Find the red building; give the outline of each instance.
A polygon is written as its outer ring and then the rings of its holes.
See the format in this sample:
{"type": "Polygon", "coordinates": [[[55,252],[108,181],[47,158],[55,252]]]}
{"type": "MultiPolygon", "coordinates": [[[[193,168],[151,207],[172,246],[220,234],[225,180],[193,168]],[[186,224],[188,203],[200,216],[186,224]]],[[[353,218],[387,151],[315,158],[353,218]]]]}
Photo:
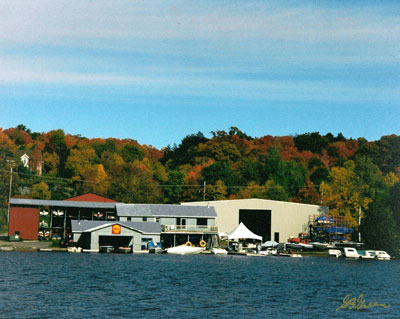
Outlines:
{"type": "Polygon", "coordinates": [[[83,219],[100,220],[115,219],[115,201],[92,193],[86,194],[70,198],[63,201],[49,200],[38,200],[30,199],[10,198],[10,205],[9,236],[14,235],[17,231],[23,240],[37,240],[39,229],[39,218],[41,214],[47,214],[48,221],[47,226],[41,225],[43,231],[49,234],[50,239],[55,235],[65,238],[70,231],[71,225],[71,219],[83,219]]]}

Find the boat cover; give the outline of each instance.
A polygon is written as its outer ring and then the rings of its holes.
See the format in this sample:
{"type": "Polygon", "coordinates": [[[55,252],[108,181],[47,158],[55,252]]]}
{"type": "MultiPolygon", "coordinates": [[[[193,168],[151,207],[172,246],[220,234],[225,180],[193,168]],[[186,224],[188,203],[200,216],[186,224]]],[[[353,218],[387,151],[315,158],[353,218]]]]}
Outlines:
{"type": "Polygon", "coordinates": [[[275,241],[267,241],[265,242],[260,246],[265,247],[275,247],[279,244],[275,241]]]}

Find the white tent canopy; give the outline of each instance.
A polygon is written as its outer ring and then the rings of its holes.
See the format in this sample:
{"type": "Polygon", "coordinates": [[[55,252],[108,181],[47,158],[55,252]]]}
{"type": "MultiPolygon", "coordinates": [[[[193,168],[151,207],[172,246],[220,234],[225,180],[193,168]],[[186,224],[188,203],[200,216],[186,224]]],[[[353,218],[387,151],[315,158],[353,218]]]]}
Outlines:
{"type": "Polygon", "coordinates": [[[229,233],[228,234],[228,239],[236,239],[243,238],[250,239],[254,239],[262,241],[262,236],[259,236],[250,231],[245,225],[241,222],[234,230],[229,233]]]}

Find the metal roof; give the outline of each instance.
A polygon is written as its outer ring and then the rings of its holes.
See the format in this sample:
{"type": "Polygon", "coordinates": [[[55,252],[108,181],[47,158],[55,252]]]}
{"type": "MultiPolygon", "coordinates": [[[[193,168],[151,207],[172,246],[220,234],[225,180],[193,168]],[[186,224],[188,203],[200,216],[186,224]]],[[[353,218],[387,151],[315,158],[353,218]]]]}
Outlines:
{"type": "Polygon", "coordinates": [[[10,204],[13,205],[36,206],[43,206],[60,207],[89,208],[93,208],[110,209],[114,210],[116,203],[108,202],[95,202],[73,201],[47,200],[27,199],[17,198],[10,198],[10,204]]]}
{"type": "Polygon", "coordinates": [[[161,231],[161,227],[160,223],[156,222],[136,222],[114,221],[102,221],[80,220],[81,221],[75,220],[71,220],[72,233],[76,233],[89,232],[117,224],[142,233],[149,234],[159,234],[161,231]]]}
{"type": "Polygon", "coordinates": [[[218,217],[214,207],[200,206],[192,206],[156,204],[129,204],[117,203],[116,206],[117,215],[121,217],[135,217],[188,217],[213,218],[218,217]]]}

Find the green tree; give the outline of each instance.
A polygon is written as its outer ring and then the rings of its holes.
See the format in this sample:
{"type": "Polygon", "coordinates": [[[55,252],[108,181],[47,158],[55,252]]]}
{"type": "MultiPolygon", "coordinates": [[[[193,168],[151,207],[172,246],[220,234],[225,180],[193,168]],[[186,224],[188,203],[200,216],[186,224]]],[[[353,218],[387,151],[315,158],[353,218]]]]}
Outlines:
{"type": "Polygon", "coordinates": [[[174,168],[181,165],[189,163],[194,165],[194,158],[199,155],[197,148],[198,144],[204,143],[208,141],[208,139],[204,137],[203,133],[199,132],[196,134],[187,135],[181,142],[179,146],[174,145],[173,147],[168,146],[164,151],[164,155],[161,161],[164,165],[168,164],[169,167],[174,168]]]}
{"type": "Polygon", "coordinates": [[[209,185],[215,185],[218,180],[219,180],[223,181],[226,186],[231,186],[235,185],[235,175],[230,165],[226,162],[216,162],[211,165],[206,167],[205,167],[201,170],[201,174],[204,179],[207,183],[209,185]]]}
{"type": "Polygon", "coordinates": [[[399,241],[399,232],[396,228],[396,223],[392,213],[385,203],[385,196],[379,195],[378,199],[371,203],[370,207],[362,220],[361,227],[362,240],[369,248],[377,250],[384,250],[393,255],[399,255],[400,242],[399,241]]]}
{"type": "Polygon", "coordinates": [[[169,174],[166,186],[163,186],[163,189],[167,203],[178,203],[182,201],[182,199],[184,188],[185,183],[184,176],[183,172],[182,172],[178,170],[174,170],[169,173],[169,174]]]}
{"type": "Polygon", "coordinates": [[[272,180],[270,180],[265,183],[263,192],[262,193],[261,198],[270,199],[270,200],[287,201],[288,199],[288,195],[283,187],[272,180]]]}
{"type": "Polygon", "coordinates": [[[319,134],[319,132],[314,132],[312,133],[307,133],[299,135],[296,135],[294,138],[295,145],[299,151],[309,150],[310,152],[321,154],[323,149],[327,148],[329,144],[329,138],[324,137],[319,134]]]}
{"type": "Polygon", "coordinates": [[[293,197],[293,196],[297,195],[300,189],[305,186],[307,172],[305,168],[294,161],[283,161],[279,162],[277,171],[276,171],[271,175],[271,179],[277,184],[281,185],[285,189],[289,196],[293,197]]]}
{"type": "Polygon", "coordinates": [[[136,146],[131,144],[125,144],[123,148],[121,150],[121,155],[125,162],[133,162],[137,160],[142,160],[144,157],[144,152],[136,146]]]}
{"type": "Polygon", "coordinates": [[[400,182],[397,182],[390,190],[389,195],[387,203],[388,203],[388,206],[392,213],[394,219],[396,223],[396,228],[398,231],[400,236],[400,182]]]}
{"type": "Polygon", "coordinates": [[[58,130],[54,130],[48,133],[49,137],[48,143],[46,144],[45,148],[45,152],[52,153],[56,153],[58,156],[59,160],[59,164],[58,171],[60,175],[64,175],[65,164],[67,160],[68,154],[69,156],[69,151],[67,148],[65,140],[65,134],[63,130],[59,129],[58,130]]]}

